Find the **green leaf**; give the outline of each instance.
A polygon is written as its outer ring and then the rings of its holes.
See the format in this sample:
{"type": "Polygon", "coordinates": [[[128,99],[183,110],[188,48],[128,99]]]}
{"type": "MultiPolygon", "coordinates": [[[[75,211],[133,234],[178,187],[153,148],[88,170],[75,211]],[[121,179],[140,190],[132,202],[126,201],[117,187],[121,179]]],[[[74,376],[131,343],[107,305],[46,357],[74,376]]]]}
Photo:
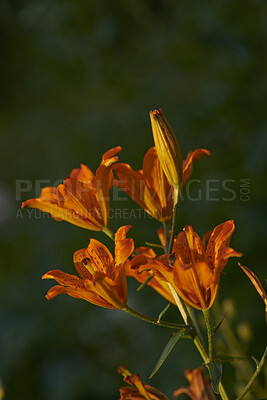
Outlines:
{"type": "Polygon", "coordinates": [[[225,314],[221,321],[212,328],[213,335],[214,334],[215,334],[220,327],[225,318],[226,318],[227,314],[225,314]]]}
{"type": "Polygon", "coordinates": [[[222,364],[217,362],[211,362],[213,363],[208,363],[207,365],[209,372],[211,380],[211,383],[213,391],[217,394],[219,394],[219,385],[222,375],[222,364]]]}
{"type": "Polygon", "coordinates": [[[154,276],[153,272],[141,285],[140,284],[136,290],[137,291],[139,292],[140,291],[143,289],[154,276]]]}
{"type": "Polygon", "coordinates": [[[161,322],[160,321],[163,316],[167,311],[170,306],[170,303],[168,303],[166,307],[162,310],[158,317],[157,322],[161,322]]]}
{"type": "Polygon", "coordinates": [[[171,352],[176,344],[183,335],[185,332],[185,330],[181,330],[179,331],[173,335],[166,345],[161,355],[152,372],[149,378],[152,378],[160,368],[167,358],[168,356],[171,352]]]}
{"type": "Polygon", "coordinates": [[[220,363],[221,362],[226,362],[239,361],[244,359],[243,357],[233,356],[230,355],[219,351],[220,352],[216,352],[215,361],[220,363]]]}
{"type": "Polygon", "coordinates": [[[153,243],[147,242],[145,242],[146,245],[150,247],[152,247],[164,249],[164,247],[160,244],[153,243]]]}

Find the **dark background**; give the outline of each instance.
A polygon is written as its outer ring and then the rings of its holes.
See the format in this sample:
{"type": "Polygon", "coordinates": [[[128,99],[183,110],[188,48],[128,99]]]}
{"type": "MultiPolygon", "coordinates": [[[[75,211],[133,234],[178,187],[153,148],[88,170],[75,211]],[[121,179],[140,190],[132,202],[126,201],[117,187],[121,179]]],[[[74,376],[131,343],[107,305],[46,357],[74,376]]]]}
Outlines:
{"type": "MultiPolygon", "coordinates": [[[[1,140],[0,225],[1,276],[0,285],[0,376],[4,384],[7,399],[50,400],[117,399],[121,380],[115,371],[121,363],[147,380],[165,344],[170,337],[170,331],[150,326],[119,311],[109,311],[66,296],[60,296],[49,303],[44,296],[53,281],[41,281],[41,275],[53,268],[59,268],[69,273],[74,273],[72,258],[74,251],[87,245],[91,236],[110,244],[104,234],[90,232],[63,222],[57,222],[38,212],[20,211],[20,202],[39,195],[39,186],[52,185],[65,177],[82,162],[95,171],[105,150],[118,145],[124,146],[119,160],[130,163],[136,169],[141,168],[144,151],[153,145],[148,111],[161,107],[175,130],[184,158],[188,151],[201,147],[209,148],[213,156],[198,161],[192,178],[200,180],[190,186],[189,195],[180,203],[180,230],[186,224],[192,224],[201,235],[223,221],[234,218],[237,227],[230,245],[244,253],[242,262],[253,270],[264,284],[265,279],[266,247],[265,201],[266,189],[266,67],[267,1],[226,1],[208,2],[164,0],[145,1],[121,0],[108,1],[56,0],[2,0],[0,4],[1,76],[1,101],[0,118],[1,140]],[[242,196],[243,178],[249,181],[249,193],[246,202],[242,196]]],[[[236,259],[231,259],[221,280],[219,302],[231,298],[234,309],[232,323],[239,333],[238,340],[244,343],[248,354],[260,358],[265,344],[264,309],[263,303],[248,279],[238,267],[236,259]]],[[[185,383],[183,370],[200,366],[201,361],[191,343],[184,341],[177,345],[170,357],[150,383],[171,396],[172,391],[185,383]]],[[[149,288],[137,295],[135,282],[129,282],[129,305],[155,318],[167,303],[149,288]]],[[[112,219],[110,224],[114,232],[121,224],[133,224],[132,233],[137,246],[156,239],[155,230],[160,224],[150,219],[129,218],[125,215],[122,219],[112,219]]],[[[232,397],[236,384],[233,367],[227,364],[224,369],[225,385],[232,397]]],[[[112,202],[112,207],[130,209],[136,205],[126,197],[112,202]]],[[[173,306],[164,318],[181,322],[178,314],[173,306]]]]}

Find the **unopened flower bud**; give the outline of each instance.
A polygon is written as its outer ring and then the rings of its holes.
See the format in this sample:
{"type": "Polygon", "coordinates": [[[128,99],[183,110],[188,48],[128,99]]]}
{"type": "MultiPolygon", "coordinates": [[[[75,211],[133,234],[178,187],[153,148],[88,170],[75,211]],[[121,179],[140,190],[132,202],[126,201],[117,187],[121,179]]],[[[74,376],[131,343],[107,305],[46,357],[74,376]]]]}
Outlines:
{"type": "Polygon", "coordinates": [[[159,110],[150,111],[150,116],[152,127],[153,136],[156,149],[162,168],[170,184],[178,188],[179,188],[182,179],[183,173],[183,161],[178,143],[175,135],[171,127],[165,117],[161,109],[159,110]]]}

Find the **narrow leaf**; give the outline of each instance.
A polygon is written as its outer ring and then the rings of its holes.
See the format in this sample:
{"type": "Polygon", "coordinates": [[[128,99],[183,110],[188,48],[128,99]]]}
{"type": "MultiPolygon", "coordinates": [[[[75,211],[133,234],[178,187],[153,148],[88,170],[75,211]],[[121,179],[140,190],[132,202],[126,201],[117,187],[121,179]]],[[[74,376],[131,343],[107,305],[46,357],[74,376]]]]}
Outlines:
{"type": "Polygon", "coordinates": [[[264,302],[265,306],[265,318],[267,324],[267,296],[264,289],[256,275],[255,275],[253,271],[246,267],[241,265],[239,262],[238,264],[249,278],[254,286],[258,293],[261,297],[264,302]]]}
{"type": "Polygon", "coordinates": [[[147,242],[145,242],[146,245],[152,247],[159,248],[163,249],[163,246],[160,244],[153,243],[147,242]]]}
{"type": "Polygon", "coordinates": [[[160,368],[163,364],[173,349],[176,344],[183,335],[185,332],[185,330],[181,330],[179,331],[173,335],[166,345],[161,355],[152,372],[149,378],[152,378],[160,368]]]}
{"type": "Polygon", "coordinates": [[[220,322],[217,324],[212,328],[213,334],[215,334],[220,327],[225,318],[226,318],[227,314],[228,313],[226,313],[220,322]]]}
{"type": "Polygon", "coordinates": [[[141,285],[140,284],[136,290],[138,291],[138,292],[142,290],[154,276],[154,274],[151,274],[141,285]]]}
{"type": "Polygon", "coordinates": [[[213,362],[212,363],[208,363],[207,366],[208,367],[211,380],[211,383],[213,391],[217,394],[219,394],[219,384],[221,379],[222,373],[222,367],[221,363],[213,362]]]}
{"type": "Polygon", "coordinates": [[[166,307],[162,310],[158,317],[157,322],[160,322],[161,319],[165,313],[166,313],[170,306],[170,303],[168,303],[166,307]]]}
{"type": "Polygon", "coordinates": [[[242,357],[236,356],[232,356],[223,352],[220,352],[220,351],[216,353],[215,361],[220,363],[221,362],[226,362],[239,361],[245,359],[242,357]]]}

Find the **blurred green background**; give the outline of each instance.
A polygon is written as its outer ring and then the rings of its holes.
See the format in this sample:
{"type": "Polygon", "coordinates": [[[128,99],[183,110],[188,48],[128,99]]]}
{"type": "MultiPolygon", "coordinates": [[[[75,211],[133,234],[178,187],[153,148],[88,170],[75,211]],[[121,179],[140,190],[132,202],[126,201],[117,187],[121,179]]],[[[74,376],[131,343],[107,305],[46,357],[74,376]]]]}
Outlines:
{"type": "MultiPolygon", "coordinates": [[[[266,153],[267,149],[266,120],[266,77],[267,2],[263,0],[210,2],[163,0],[95,0],[1,0],[0,7],[1,58],[1,101],[0,118],[1,140],[0,221],[1,278],[0,283],[0,376],[4,384],[7,399],[74,400],[118,400],[118,390],[122,383],[115,370],[121,363],[147,380],[171,332],[134,319],[120,311],[109,311],[66,296],[60,296],[49,303],[44,296],[54,282],[41,280],[41,276],[53,267],[74,274],[72,259],[73,252],[87,245],[91,236],[110,244],[102,233],[92,233],[64,222],[57,222],[40,213],[20,211],[21,201],[37,196],[41,186],[52,185],[67,176],[73,168],[83,162],[95,171],[105,150],[118,145],[124,146],[119,160],[130,163],[136,169],[141,168],[144,151],[153,145],[148,111],[161,107],[176,133],[184,156],[191,150],[200,147],[208,148],[213,156],[200,160],[195,167],[192,183],[180,206],[180,230],[186,224],[192,224],[201,235],[223,221],[234,218],[237,226],[230,245],[244,253],[243,263],[254,270],[263,283],[266,258],[266,153]],[[249,188],[244,198],[244,182],[245,178],[249,188]]],[[[232,297],[234,304],[233,325],[240,334],[248,354],[260,358],[265,344],[264,307],[262,301],[233,258],[227,266],[221,281],[219,301],[232,297]],[[244,336],[244,321],[253,334],[244,336]]],[[[186,383],[183,373],[185,369],[199,366],[202,362],[190,342],[179,342],[166,363],[150,382],[171,397],[173,390],[186,383]]],[[[155,318],[167,303],[149,288],[137,295],[135,282],[129,282],[129,305],[155,318]]],[[[155,230],[160,224],[147,217],[143,220],[125,217],[110,220],[113,231],[123,224],[133,224],[132,233],[137,246],[156,239],[155,230]]],[[[233,366],[226,364],[224,370],[225,385],[232,397],[236,385],[233,366]]],[[[131,200],[115,191],[112,207],[130,209],[136,206],[131,200]]],[[[173,306],[164,318],[180,322],[178,314],[173,306]]]]}

